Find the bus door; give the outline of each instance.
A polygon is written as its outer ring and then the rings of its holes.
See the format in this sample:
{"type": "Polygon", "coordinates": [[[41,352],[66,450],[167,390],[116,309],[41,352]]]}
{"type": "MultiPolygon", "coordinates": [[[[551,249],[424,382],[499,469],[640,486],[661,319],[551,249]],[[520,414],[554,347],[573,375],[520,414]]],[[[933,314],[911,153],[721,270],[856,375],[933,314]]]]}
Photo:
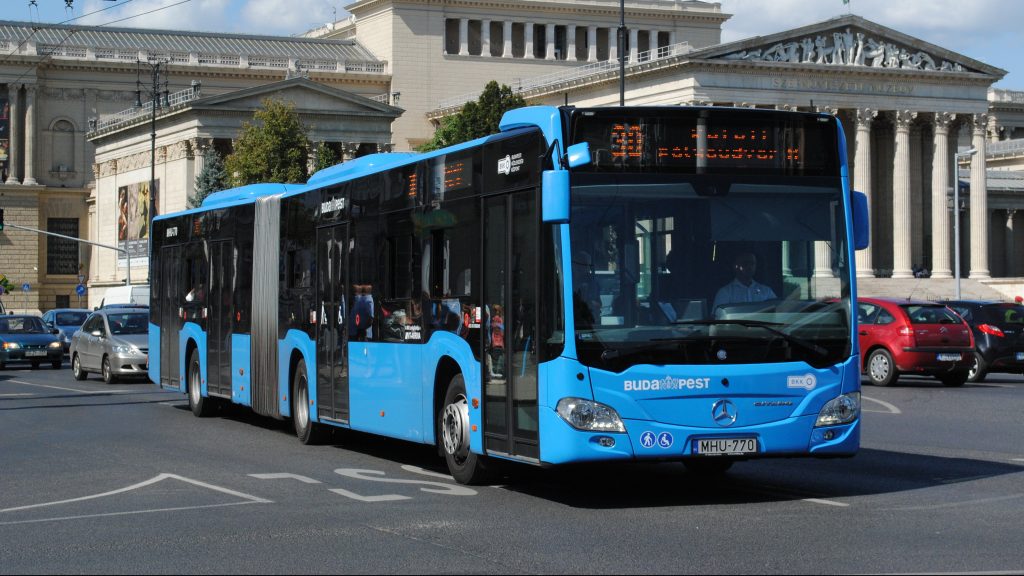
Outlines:
{"type": "Polygon", "coordinates": [[[317,229],[317,301],[320,309],[316,311],[317,353],[317,411],[319,418],[348,423],[349,417],[348,363],[346,353],[348,340],[346,295],[347,250],[348,224],[341,224],[317,229]]]}
{"type": "Polygon", "coordinates": [[[180,383],[179,348],[179,336],[182,325],[180,310],[182,272],[184,264],[181,258],[183,247],[179,246],[166,246],[161,249],[159,270],[161,293],[156,296],[160,299],[160,380],[162,386],[178,387],[180,383]]]}
{"type": "Polygon", "coordinates": [[[230,240],[210,242],[211,277],[207,302],[209,313],[207,321],[207,380],[208,392],[212,395],[230,398],[232,394],[231,361],[231,347],[232,317],[234,313],[233,301],[234,267],[233,242],[230,240]]]}
{"type": "Polygon", "coordinates": [[[539,459],[538,413],[537,298],[539,286],[538,253],[539,217],[537,211],[537,191],[533,189],[484,199],[484,301],[487,317],[485,323],[482,367],[485,392],[484,424],[485,446],[488,451],[534,460],[539,459]]]}

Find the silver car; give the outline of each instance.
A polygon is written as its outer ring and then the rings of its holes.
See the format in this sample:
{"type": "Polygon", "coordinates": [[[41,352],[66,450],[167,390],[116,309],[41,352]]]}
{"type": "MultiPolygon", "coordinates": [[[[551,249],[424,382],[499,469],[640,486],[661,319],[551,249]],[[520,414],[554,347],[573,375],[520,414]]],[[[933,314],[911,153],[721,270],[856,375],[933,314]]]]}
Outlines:
{"type": "Polygon", "coordinates": [[[73,335],[69,350],[73,374],[76,380],[85,380],[90,372],[99,372],[106,383],[112,383],[122,377],[146,377],[148,372],[148,327],[149,313],[148,308],[119,307],[99,310],[90,315],[81,328],[73,335]]]}

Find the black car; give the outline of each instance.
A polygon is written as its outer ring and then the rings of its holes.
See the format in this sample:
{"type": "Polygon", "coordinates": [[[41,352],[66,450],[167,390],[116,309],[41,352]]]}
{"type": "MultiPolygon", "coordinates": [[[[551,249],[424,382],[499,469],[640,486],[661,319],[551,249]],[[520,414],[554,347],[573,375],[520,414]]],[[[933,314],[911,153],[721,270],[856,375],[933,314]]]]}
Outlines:
{"type": "Polygon", "coordinates": [[[947,301],[943,302],[964,318],[971,327],[974,334],[975,344],[975,362],[967,378],[972,382],[980,382],[991,372],[1024,374],[1024,305],[994,301],[947,301]]]}

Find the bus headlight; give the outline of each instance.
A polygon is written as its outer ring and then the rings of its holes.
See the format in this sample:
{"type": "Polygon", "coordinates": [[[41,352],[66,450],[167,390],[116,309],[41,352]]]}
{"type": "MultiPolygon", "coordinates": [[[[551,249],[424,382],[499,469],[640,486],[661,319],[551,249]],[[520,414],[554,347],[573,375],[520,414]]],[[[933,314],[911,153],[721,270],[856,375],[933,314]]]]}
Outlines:
{"type": "Polygon", "coordinates": [[[860,413],[860,392],[854,392],[836,397],[828,402],[821,410],[814,427],[830,426],[850,423],[858,418],[860,413]]]}
{"type": "Polygon", "coordinates": [[[586,399],[569,397],[561,399],[558,404],[556,410],[559,416],[569,424],[578,430],[608,432],[626,432],[625,427],[620,417],[614,409],[606,405],[586,399]]]}

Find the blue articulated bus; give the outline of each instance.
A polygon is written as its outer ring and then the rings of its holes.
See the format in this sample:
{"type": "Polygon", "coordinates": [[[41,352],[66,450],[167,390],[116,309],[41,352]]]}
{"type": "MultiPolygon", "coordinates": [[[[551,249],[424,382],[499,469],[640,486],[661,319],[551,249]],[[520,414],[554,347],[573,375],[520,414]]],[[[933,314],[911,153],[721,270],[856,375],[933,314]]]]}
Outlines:
{"type": "Polygon", "coordinates": [[[544,465],[599,461],[676,460],[701,473],[724,471],[736,460],[770,457],[842,457],[857,453],[860,434],[860,383],[854,300],[854,252],[867,244],[866,198],[850,190],[841,123],[827,115],[762,110],[690,107],[559,108],[531,106],[505,114],[498,134],[434,152],[375,154],[322,170],[301,185],[259,184],[211,194],[198,209],[160,216],[154,222],[149,376],[163,388],[185,392],[195,415],[208,416],[217,403],[234,402],[265,416],[291,420],[302,443],[315,443],[333,425],[436,446],[459,483],[480,482],[496,459],[544,465]]]}

